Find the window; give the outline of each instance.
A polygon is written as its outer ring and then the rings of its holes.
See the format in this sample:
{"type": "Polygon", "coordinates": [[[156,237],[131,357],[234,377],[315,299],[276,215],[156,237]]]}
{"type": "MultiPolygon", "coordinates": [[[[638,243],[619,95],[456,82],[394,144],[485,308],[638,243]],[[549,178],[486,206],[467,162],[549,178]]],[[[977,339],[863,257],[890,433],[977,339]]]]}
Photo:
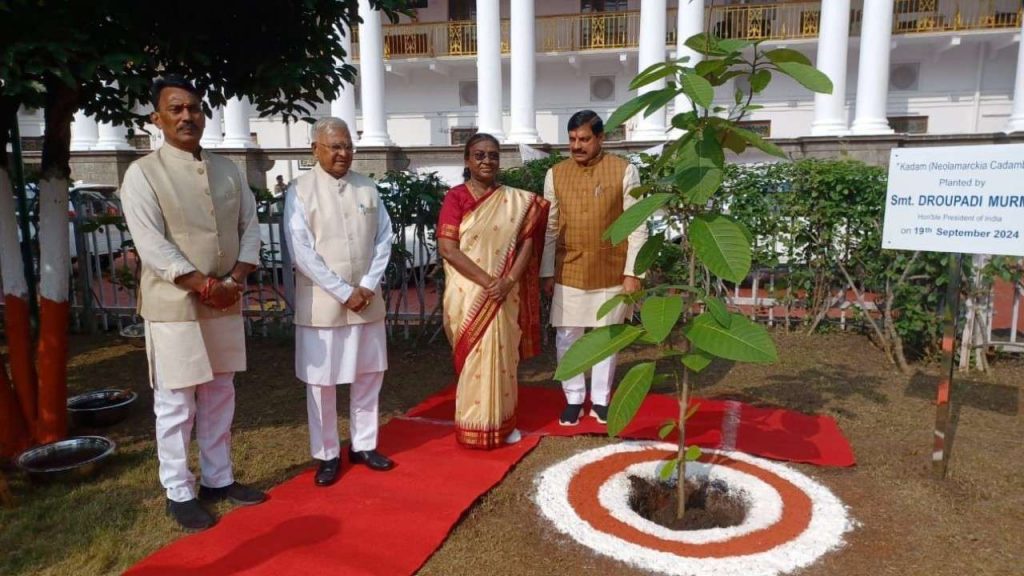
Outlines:
{"type": "Polygon", "coordinates": [[[468,140],[468,139],[479,131],[477,127],[453,127],[451,130],[451,145],[464,145],[468,140]]]}
{"type": "Polygon", "coordinates": [[[449,0],[449,21],[460,21],[475,20],[476,14],[476,0],[449,0]]]}
{"type": "Polygon", "coordinates": [[[430,0],[408,0],[407,7],[416,9],[423,8],[427,8],[430,0]]]}
{"type": "Polygon", "coordinates": [[[625,125],[621,124],[614,130],[605,132],[605,142],[615,142],[622,141],[626,140],[625,125]]]}
{"type": "Polygon", "coordinates": [[[628,8],[628,0],[581,0],[580,12],[607,12],[626,11],[628,8]]]}
{"type": "Polygon", "coordinates": [[[460,81],[458,85],[459,87],[459,103],[460,107],[476,107],[478,100],[478,86],[477,81],[473,80],[474,81],[460,81]]]}
{"type": "Polygon", "coordinates": [[[911,134],[926,134],[928,131],[928,116],[894,116],[887,119],[889,124],[896,133],[911,134]]]}
{"type": "Polygon", "coordinates": [[[769,138],[771,135],[771,121],[765,120],[759,120],[755,121],[742,121],[738,123],[739,127],[750,131],[764,138],[769,138]]]}

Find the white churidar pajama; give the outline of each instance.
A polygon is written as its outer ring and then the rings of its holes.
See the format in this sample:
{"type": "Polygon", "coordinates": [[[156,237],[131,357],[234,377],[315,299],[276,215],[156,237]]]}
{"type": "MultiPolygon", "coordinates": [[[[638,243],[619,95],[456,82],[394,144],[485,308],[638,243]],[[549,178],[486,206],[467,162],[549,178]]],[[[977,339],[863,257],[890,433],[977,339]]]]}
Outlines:
{"type": "MultiPolygon", "coordinates": [[[[180,502],[195,498],[195,477],[188,468],[188,452],[193,426],[200,451],[200,483],[211,488],[219,488],[234,483],[230,453],[230,429],[234,412],[234,373],[246,369],[244,322],[240,314],[190,321],[145,323],[145,334],[150,383],[153,388],[156,436],[160,479],[169,500],[180,502]]],[[[131,194],[122,194],[122,207],[141,260],[160,277],[169,282],[196,269],[177,247],[166,238],[162,211],[155,192],[139,168],[133,164],[125,173],[122,189],[131,189],[131,194]]],[[[240,196],[238,262],[259,263],[260,236],[257,224],[255,198],[243,192],[240,196]]]]}
{"type": "MultiPolygon", "coordinates": [[[[350,383],[350,426],[351,448],[357,451],[374,450],[377,444],[378,422],[378,398],[387,364],[386,334],[384,319],[376,322],[329,328],[296,326],[296,346],[295,369],[297,378],[307,384],[307,410],[312,458],[327,460],[340,456],[340,443],[337,424],[336,385],[350,383]]],[[[296,268],[337,299],[340,307],[352,295],[354,288],[331,270],[315,250],[315,239],[304,216],[303,203],[292,187],[286,194],[284,217],[289,232],[288,245],[296,268]]],[[[378,227],[371,266],[358,285],[371,290],[378,291],[392,250],[391,220],[382,204],[378,210],[378,227]]]]}

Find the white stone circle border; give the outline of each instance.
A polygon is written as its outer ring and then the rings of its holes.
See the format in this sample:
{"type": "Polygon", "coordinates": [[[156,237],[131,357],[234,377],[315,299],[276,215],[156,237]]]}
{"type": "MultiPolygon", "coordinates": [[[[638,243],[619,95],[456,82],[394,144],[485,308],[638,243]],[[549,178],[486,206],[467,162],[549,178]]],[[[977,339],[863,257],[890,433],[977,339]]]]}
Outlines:
{"type": "MultiPolygon", "coordinates": [[[[718,454],[762,468],[788,481],[804,492],[812,502],[812,514],[809,526],[795,538],[770,550],[749,555],[718,558],[685,557],[644,547],[598,529],[581,518],[569,502],[568,490],[571,480],[582,467],[617,453],[651,450],[676,450],[675,444],[652,442],[623,442],[585,451],[546,469],[537,477],[535,500],[544,516],[559,530],[583,545],[602,554],[641,568],[676,576],[778,576],[811,564],[827,552],[843,545],[845,534],[856,526],[845,505],[828,489],[800,472],[783,465],[740,453],[705,449],[705,453],[718,454]]],[[[642,531],[661,538],[693,543],[723,542],[776,522],[782,515],[782,501],[778,493],[764,482],[748,474],[722,466],[710,466],[697,463],[691,466],[696,474],[710,474],[727,482],[731,489],[745,492],[753,504],[744,523],[731,528],[679,533],[644,519],[630,509],[628,503],[629,486],[626,472],[655,477],[659,461],[654,459],[649,463],[636,464],[610,478],[599,490],[600,503],[614,517],[642,531]],[[775,498],[758,505],[766,490],[775,498]]]]}

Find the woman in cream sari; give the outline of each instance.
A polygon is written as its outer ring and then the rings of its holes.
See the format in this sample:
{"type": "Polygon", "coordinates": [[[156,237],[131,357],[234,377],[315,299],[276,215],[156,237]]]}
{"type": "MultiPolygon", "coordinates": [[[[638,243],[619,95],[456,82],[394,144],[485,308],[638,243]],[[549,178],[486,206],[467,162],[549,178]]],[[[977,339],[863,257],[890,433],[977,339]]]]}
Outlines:
{"type": "Polygon", "coordinates": [[[487,449],[518,441],[520,436],[516,426],[518,362],[539,352],[539,264],[549,205],[544,199],[530,192],[502,186],[496,183],[500,162],[498,142],[491,135],[479,133],[469,139],[465,147],[466,183],[451,189],[444,198],[437,233],[440,254],[444,260],[447,281],[443,300],[445,330],[452,345],[458,382],[455,419],[457,440],[466,447],[487,449]]]}

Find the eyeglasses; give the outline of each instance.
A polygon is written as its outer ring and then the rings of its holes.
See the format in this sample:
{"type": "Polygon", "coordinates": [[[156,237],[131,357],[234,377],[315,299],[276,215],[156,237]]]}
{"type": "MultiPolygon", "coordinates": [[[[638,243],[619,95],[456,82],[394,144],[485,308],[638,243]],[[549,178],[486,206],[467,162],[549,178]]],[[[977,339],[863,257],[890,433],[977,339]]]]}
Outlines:
{"type": "Polygon", "coordinates": [[[477,162],[481,162],[486,159],[496,162],[500,160],[500,152],[489,152],[477,151],[472,154],[472,158],[477,162]]]}
{"type": "Polygon", "coordinates": [[[354,148],[351,144],[347,145],[328,145],[317,143],[317,146],[320,146],[329,149],[332,153],[337,154],[344,152],[348,153],[352,152],[354,148]]]}

